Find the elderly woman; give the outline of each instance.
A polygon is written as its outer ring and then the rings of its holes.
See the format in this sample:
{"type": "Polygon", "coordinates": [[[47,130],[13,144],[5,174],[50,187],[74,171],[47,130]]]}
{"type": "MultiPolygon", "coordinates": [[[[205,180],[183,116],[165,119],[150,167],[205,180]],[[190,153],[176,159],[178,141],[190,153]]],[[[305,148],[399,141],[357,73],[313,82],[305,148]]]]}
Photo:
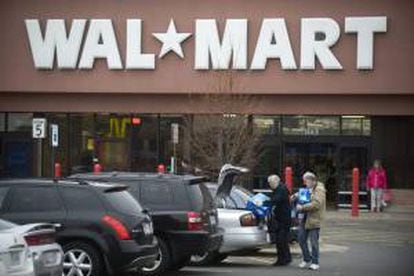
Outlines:
{"type": "Polygon", "coordinates": [[[292,260],[289,245],[289,234],[291,222],[291,210],[289,196],[289,192],[287,188],[280,180],[279,176],[275,175],[270,175],[268,178],[268,182],[270,187],[273,191],[270,203],[272,207],[272,211],[271,218],[269,233],[275,238],[271,239],[276,242],[277,254],[277,261],[272,265],[279,266],[285,266],[290,264],[292,260]]]}
{"type": "Polygon", "coordinates": [[[299,226],[298,240],[302,251],[303,260],[299,265],[300,268],[308,268],[312,270],[319,270],[319,239],[320,229],[324,215],[326,206],[326,191],[324,185],[320,182],[317,181],[316,175],[311,172],[306,172],[303,176],[303,180],[308,189],[311,191],[310,202],[303,205],[298,205],[297,210],[306,213],[306,218],[304,223],[299,226]],[[308,239],[310,239],[312,252],[310,253],[308,245],[308,239]]]}

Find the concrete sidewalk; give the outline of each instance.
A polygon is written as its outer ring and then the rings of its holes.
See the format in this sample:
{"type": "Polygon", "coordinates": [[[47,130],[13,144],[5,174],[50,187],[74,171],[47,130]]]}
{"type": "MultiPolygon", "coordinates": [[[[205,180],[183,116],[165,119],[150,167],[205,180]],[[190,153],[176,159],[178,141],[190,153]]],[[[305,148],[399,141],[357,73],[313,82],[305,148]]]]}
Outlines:
{"type": "MultiPolygon", "coordinates": [[[[414,216],[414,206],[391,206],[381,213],[361,212],[358,217],[352,217],[350,210],[327,211],[326,214],[324,224],[321,230],[320,248],[321,252],[344,252],[348,250],[350,245],[357,243],[361,244],[368,243],[386,246],[401,247],[414,245],[414,216]]],[[[276,250],[274,245],[269,245],[258,252],[259,255],[266,256],[275,256],[276,250]]],[[[293,255],[300,255],[300,249],[296,242],[290,246],[293,255]]]]}
{"type": "Polygon", "coordinates": [[[351,210],[345,210],[327,211],[325,217],[325,223],[335,222],[354,221],[390,221],[414,221],[414,205],[391,205],[384,210],[384,211],[379,213],[375,213],[368,211],[360,211],[360,212],[358,217],[351,217],[351,210]]]}

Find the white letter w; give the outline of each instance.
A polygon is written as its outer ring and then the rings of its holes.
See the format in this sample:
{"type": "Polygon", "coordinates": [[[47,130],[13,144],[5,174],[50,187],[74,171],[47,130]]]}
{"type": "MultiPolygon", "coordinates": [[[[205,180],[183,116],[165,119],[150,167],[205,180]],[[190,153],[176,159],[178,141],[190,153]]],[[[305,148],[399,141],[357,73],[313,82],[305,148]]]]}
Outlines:
{"type": "Polygon", "coordinates": [[[39,20],[35,19],[27,19],[25,23],[35,67],[39,69],[53,69],[55,52],[56,50],[57,62],[58,68],[65,69],[75,69],[77,63],[85,27],[86,23],[86,19],[75,19],[73,21],[69,37],[67,37],[64,19],[57,19],[47,20],[45,35],[43,39],[40,27],[39,20]]]}

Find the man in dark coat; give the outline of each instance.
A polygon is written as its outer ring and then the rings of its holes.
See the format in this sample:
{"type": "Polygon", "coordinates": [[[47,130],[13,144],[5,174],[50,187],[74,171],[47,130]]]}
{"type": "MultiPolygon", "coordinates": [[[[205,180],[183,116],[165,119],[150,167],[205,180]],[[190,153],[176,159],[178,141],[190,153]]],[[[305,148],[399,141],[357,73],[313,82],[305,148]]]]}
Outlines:
{"type": "Polygon", "coordinates": [[[269,233],[275,238],[273,238],[276,243],[277,255],[277,261],[273,264],[276,266],[285,266],[290,264],[292,260],[289,245],[289,235],[291,223],[291,209],[289,192],[286,186],[280,180],[279,176],[275,175],[270,175],[268,178],[268,182],[270,187],[273,191],[271,198],[270,204],[272,207],[272,212],[270,221],[270,225],[269,233]]]}

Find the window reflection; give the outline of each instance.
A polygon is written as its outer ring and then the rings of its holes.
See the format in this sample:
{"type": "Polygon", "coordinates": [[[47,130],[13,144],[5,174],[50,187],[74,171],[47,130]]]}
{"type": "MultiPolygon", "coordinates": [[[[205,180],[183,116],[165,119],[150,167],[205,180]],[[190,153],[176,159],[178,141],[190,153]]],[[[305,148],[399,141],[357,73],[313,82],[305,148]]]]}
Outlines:
{"type": "Polygon", "coordinates": [[[285,135],[339,135],[340,131],[340,120],[338,116],[284,116],[283,119],[283,131],[285,135]]]}
{"type": "Polygon", "coordinates": [[[5,113],[0,113],[0,132],[4,132],[5,130],[5,113]]]}
{"type": "Polygon", "coordinates": [[[367,118],[364,118],[363,121],[363,135],[366,136],[370,136],[371,134],[371,119],[367,118]]]}
{"type": "Polygon", "coordinates": [[[278,116],[254,116],[253,121],[256,130],[261,131],[259,132],[263,134],[274,135],[278,135],[280,132],[280,117],[278,116]]]}
{"type": "MultiPolygon", "coordinates": [[[[180,115],[162,115],[160,118],[160,158],[159,162],[164,164],[168,166],[171,162],[171,157],[175,155],[176,161],[177,169],[181,170],[184,164],[184,167],[189,165],[188,156],[184,156],[185,148],[191,145],[185,143],[185,137],[184,116],[180,115]],[[174,145],[172,139],[172,124],[178,124],[178,128],[179,134],[178,144],[174,145]]],[[[187,149],[187,155],[189,155],[189,149],[187,149]]]]}
{"type": "Polygon", "coordinates": [[[137,114],[133,117],[141,120],[136,120],[138,124],[134,124],[132,128],[131,145],[131,170],[136,171],[141,171],[154,172],[157,166],[158,160],[158,127],[159,129],[158,120],[158,115],[141,115],[137,114]]]}
{"type": "Polygon", "coordinates": [[[69,154],[68,139],[69,135],[68,124],[68,118],[67,114],[63,113],[46,113],[47,125],[50,127],[51,124],[56,124],[58,127],[58,147],[52,149],[51,146],[52,142],[51,139],[51,135],[46,135],[46,137],[43,141],[43,163],[44,161],[43,170],[44,175],[52,175],[52,169],[50,165],[53,157],[55,162],[59,162],[61,166],[61,171],[63,175],[67,175],[69,167],[69,154]],[[55,155],[52,157],[52,151],[55,155]]]}
{"type": "Polygon", "coordinates": [[[11,132],[24,132],[31,131],[32,129],[32,122],[33,114],[31,113],[9,113],[7,119],[8,117],[8,131],[11,132]]]}
{"type": "Polygon", "coordinates": [[[103,166],[104,170],[109,171],[129,170],[130,166],[130,160],[129,156],[130,142],[131,116],[128,114],[97,114],[95,123],[96,123],[95,129],[96,133],[95,140],[95,155],[99,163],[103,166]]]}
{"type": "Polygon", "coordinates": [[[287,116],[283,117],[283,133],[286,135],[304,135],[306,132],[306,117],[304,116],[287,116]]]}
{"type": "Polygon", "coordinates": [[[69,149],[70,155],[71,173],[84,172],[88,172],[92,171],[94,155],[95,153],[94,128],[94,114],[69,114],[70,141],[70,145],[69,149]]]}
{"type": "Polygon", "coordinates": [[[342,131],[343,135],[370,135],[370,119],[366,118],[363,116],[342,116],[342,131]]]}
{"type": "Polygon", "coordinates": [[[340,131],[340,122],[339,117],[335,116],[308,116],[307,119],[307,130],[309,134],[322,135],[338,135],[340,131]]]}

